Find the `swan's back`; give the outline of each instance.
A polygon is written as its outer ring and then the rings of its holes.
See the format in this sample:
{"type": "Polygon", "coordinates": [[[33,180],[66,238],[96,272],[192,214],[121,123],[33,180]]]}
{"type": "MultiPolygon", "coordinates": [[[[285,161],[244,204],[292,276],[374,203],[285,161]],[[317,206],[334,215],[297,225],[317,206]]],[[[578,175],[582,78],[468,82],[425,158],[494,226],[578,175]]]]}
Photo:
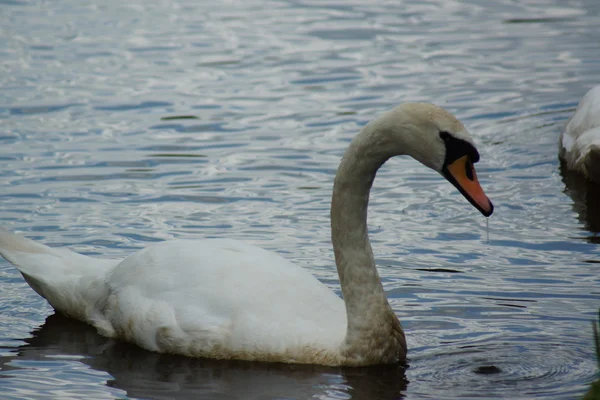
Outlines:
{"type": "MultiPolygon", "coordinates": [[[[100,308],[104,310],[104,321],[95,321],[96,326],[108,336],[125,338],[151,350],[217,358],[228,358],[269,360],[269,354],[300,359],[303,351],[322,351],[338,349],[345,336],[346,318],[343,301],[308,272],[276,254],[246,243],[227,239],[210,239],[206,240],[181,240],[155,244],[123,260],[107,277],[107,285],[111,294],[100,308]]],[[[279,358],[273,361],[290,361],[279,358]]]]}
{"type": "Polygon", "coordinates": [[[561,135],[559,143],[560,147],[560,156],[565,162],[568,169],[581,173],[589,179],[600,183],[600,85],[590,89],[581,100],[575,112],[568,122],[564,131],[561,135]]]}
{"type": "Polygon", "coordinates": [[[576,137],[587,131],[600,126],[600,85],[597,85],[588,91],[581,100],[574,114],[569,121],[567,125],[566,130],[571,136],[576,137]]]}
{"type": "Polygon", "coordinates": [[[91,324],[103,335],[127,340],[153,351],[214,358],[326,364],[338,364],[340,360],[339,348],[345,337],[347,323],[344,302],[308,272],[278,255],[247,243],[227,239],[181,240],[156,243],[120,261],[95,259],[63,249],[52,248],[0,229],[0,255],[16,265],[32,288],[46,299],[57,311],[91,324]]]}

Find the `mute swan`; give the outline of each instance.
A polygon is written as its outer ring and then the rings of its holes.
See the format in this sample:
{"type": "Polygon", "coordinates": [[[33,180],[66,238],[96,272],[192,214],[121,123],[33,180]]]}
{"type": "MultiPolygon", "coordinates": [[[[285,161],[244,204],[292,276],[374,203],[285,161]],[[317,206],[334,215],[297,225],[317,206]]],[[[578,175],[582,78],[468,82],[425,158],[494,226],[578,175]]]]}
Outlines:
{"type": "Polygon", "coordinates": [[[370,189],[378,169],[389,157],[406,154],[442,174],[486,217],[492,214],[493,206],[478,183],[473,164],[480,159],[469,133],[456,118],[444,110],[431,104],[407,103],[393,109],[366,125],[352,141],[342,159],[335,178],[331,208],[332,243],[344,301],[307,271],[287,261],[278,255],[246,243],[227,239],[177,240],[154,244],[120,261],[92,258],[63,249],[51,248],[7,231],[0,232],[0,254],[18,268],[30,286],[59,312],[93,325],[100,334],[129,341],[151,351],[182,354],[187,356],[277,362],[356,366],[401,362],[406,358],[406,340],[399,321],[387,301],[375,264],[367,232],[367,208],[370,189]]]}
{"type": "Polygon", "coordinates": [[[581,100],[575,112],[568,122],[564,131],[561,133],[559,143],[559,156],[565,163],[567,168],[578,172],[582,174],[590,180],[595,182],[600,183],[600,85],[589,90],[581,100]]]}

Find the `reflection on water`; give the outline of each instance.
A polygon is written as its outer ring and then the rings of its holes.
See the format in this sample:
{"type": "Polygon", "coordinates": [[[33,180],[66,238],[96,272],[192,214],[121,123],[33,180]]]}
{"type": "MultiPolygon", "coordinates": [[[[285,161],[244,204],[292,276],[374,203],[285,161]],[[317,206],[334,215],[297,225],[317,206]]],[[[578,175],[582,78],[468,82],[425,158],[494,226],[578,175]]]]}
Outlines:
{"type": "Polygon", "coordinates": [[[578,215],[580,220],[584,225],[585,229],[594,235],[586,237],[589,241],[596,244],[600,244],[600,217],[600,185],[589,181],[580,174],[574,172],[567,169],[561,160],[560,167],[560,172],[562,176],[562,180],[565,185],[565,192],[570,196],[573,201],[573,209],[578,215]]]}
{"type": "MultiPolygon", "coordinates": [[[[160,399],[261,399],[276,398],[297,399],[320,398],[345,398],[349,396],[359,399],[379,398],[384,399],[400,398],[407,385],[404,366],[392,366],[342,369],[312,366],[195,359],[149,352],[134,346],[102,337],[96,334],[94,329],[82,323],[55,314],[47,318],[43,326],[22,346],[17,349],[17,355],[0,357],[0,368],[5,376],[9,375],[19,379],[18,369],[37,365],[26,361],[40,361],[61,360],[75,370],[81,362],[95,370],[111,374],[106,384],[123,391],[130,397],[160,399]],[[19,367],[14,367],[17,360],[19,367]]],[[[67,398],[69,389],[61,390],[60,384],[63,377],[59,371],[53,377],[53,382],[44,387],[43,381],[38,388],[41,394],[60,393],[67,398]]]]}
{"type": "MultiPolygon", "coordinates": [[[[593,322],[594,344],[598,366],[599,374],[600,372],[600,310],[598,316],[598,320],[593,322]]],[[[584,400],[600,400],[600,376],[596,381],[592,382],[589,389],[584,398],[584,400]]]]}

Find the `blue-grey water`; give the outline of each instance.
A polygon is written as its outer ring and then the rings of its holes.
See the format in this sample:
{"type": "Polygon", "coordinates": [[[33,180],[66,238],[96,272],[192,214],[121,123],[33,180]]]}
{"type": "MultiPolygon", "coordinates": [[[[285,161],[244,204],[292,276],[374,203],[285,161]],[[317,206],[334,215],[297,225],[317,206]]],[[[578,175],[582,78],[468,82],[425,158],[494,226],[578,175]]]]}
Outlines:
{"type": "Polygon", "coordinates": [[[405,1],[289,0],[172,1],[0,0],[0,226],[55,246],[65,246],[86,254],[120,258],[153,242],[176,238],[228,237],[247,240],[281,254],[310,271],[339,293],[329,236],[329,199],[335,168],[349,140],[371,118],[404,101],[431,101],[456,113],[473,135],[481,154],[477,175],[496,207],[486,241],[486,221],[448,182],[410,159],[392,159],[379,173],[372,194],[369,222],[374,251],[389,299],[405,328],[410,349],[407,366],[348,369],[190,359],[156,354],[98,336],[92,328],[58,315],[28,287],[14,267],[0,260],[0,397],[4,399],[472,399],[577,399],[590,382],[598,377],[590,323],[600,304],[600,190],[561,170],[557,155],[557,137],[582,94],[600,81],[600,3],[596,0],[405,1]]]}

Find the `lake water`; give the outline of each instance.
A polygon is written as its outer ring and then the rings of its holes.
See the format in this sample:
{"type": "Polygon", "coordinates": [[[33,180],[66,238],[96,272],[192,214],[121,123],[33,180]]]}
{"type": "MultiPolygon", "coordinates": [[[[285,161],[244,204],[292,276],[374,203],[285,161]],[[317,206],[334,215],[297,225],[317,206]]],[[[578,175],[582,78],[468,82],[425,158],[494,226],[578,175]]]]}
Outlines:
{"type": "Polygon", "coordinates": [[[372,194],[369,222],[374,251],[389,299],[405,328],[410,351],[407,366],[348,369],[203,360],[155,354],[99,336],[91,328],[60,316],[26,285],[19,273],[3,259],[0,263],[0,396],[4,399],[309,399],[574,399],[598,376],[590,324],[600,305],[600,190],[560,170],[556,139],[583,93],[600,81],[600,4],[597,0],[407,1],[197,1],[73,1],[0,0],[0,225],[53,246],[67,246],[82,253],[120,258],[150,243],[173,238],[228,237],[247,240],[277,252],[309,270],[339,294],[329,235],[329,201],[334,172],[349,140],[368,120],[404,101],[429,101],[453,111],[473,134],[481,155],[477,176],[496,207],[486,241],[486,220],[437,174],[406,158],[392,159],[379,173],[372,194]]]}

